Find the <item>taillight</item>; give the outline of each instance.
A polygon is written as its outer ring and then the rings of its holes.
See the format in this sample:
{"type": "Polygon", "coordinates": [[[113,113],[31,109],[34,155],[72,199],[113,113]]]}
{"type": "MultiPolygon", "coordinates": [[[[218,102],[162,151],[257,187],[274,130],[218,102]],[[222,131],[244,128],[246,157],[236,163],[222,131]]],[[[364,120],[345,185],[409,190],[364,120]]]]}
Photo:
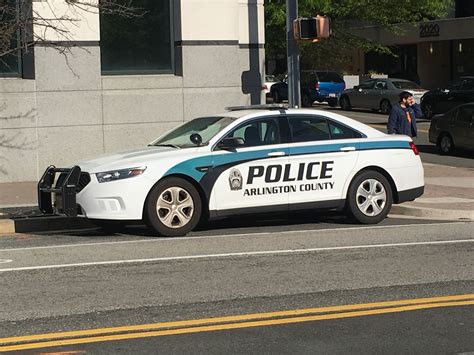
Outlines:
{"type": "Polygon", "coordinates": [[[268,89],[267,85],[263,85],[261,89],[264,90],[268,90],[268,89]]]}
{"type": "Polygon", "coordinates": [[[315,90],[319,90],[320,86],[320,83],[317,81],[315,84],[315,90]]]}
{"type": "Polygon", "coordinates": [[[412,151],[413,151],[415,155],[419,155],[419,151],[415,144],[413,142],[409,142],[410,147],[412,151]]]}

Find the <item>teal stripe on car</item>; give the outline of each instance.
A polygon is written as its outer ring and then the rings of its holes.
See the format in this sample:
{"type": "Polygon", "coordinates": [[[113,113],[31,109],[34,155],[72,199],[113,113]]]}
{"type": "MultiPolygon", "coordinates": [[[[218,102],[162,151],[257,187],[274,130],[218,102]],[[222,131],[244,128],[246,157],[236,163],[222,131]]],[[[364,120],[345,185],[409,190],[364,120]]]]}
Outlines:
{"type": "Polygon", "coordinates": [[[375,142],[363,142],[341,143],[314,145],[296,146],[289,148],[278,148],[266,149],[244,152],[233,152],[210,155],[191,159],[182,162],[176,165],[165,173],[164,176],[179,174],[186,175],[199,182],[207,172],[196,170],[200,167],[215,167],[231,163],[268,158],[268,153],[276,151],[285,151],[287,155],[295,156],[296,155],[326,153],[335,152],[339,152],[342,147],[354,146],[358,150],[396,149],[410,149],[409,141],[377,141],[375,142]]]}

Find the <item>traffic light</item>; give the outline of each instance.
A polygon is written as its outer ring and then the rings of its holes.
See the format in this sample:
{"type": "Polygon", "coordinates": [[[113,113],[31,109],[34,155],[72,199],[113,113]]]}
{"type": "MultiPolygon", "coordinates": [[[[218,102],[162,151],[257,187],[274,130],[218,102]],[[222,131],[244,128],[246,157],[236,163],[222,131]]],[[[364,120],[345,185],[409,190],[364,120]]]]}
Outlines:
{"type": "Polygon", "coordinates": [[[303,41],[311,41],[316,42],[323,38],[328,38],[330,33],[329,26],[329,18],[325,16],[321,16],[317,15],[319,16],[308,18],[298,18],[294,20],[294,35],[295,39],[303,41]]]}

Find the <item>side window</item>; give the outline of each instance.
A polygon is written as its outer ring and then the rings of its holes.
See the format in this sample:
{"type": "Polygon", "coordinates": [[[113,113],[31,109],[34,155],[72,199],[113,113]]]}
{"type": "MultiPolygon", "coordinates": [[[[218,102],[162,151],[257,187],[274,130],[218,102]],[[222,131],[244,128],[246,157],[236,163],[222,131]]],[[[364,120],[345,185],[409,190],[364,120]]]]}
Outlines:
{"type": "Polygon", "coordinates": [[[375,89],[380,90],[386,90],[387,88],[387,83],[383,81],[377,81],[375,85],[375,89]]]}
{"type": "Polygon", "coordinates": [[[360,85],[360,88],[365,90],[372,89],[373,89],[375,82],[374,80],[370,80],[365,82],[360,85]]]}
{"type": "Polygon", "coordinates": [[[460,108],[457,117],[457,121],[469,124],[471,123],[471,120],[473,116],[474,111],[472,107],[466,106],[460,108]]]}
{"type": "Polygon", "coordinates": [[[345,139],[358,138],[362,138],[362,136],[360,133],[340,124],[330,120],[329,119],[328,123],[331,136],[332,139],[345,139]]]}
{"type": "Polygon", "coordinates": [[[235,137],[242,138],[245,143],[245,147],[250,147],[264,145],[280,144],[280,135],[279,126],[277,120],[273,118],[265,118],[267,119],[256,120],[246,123],[240,126],[228,134],[227,137],[235,137]]]}
{"type": "Polygon", "coordinates": [[[292,140],[294,143],[299,142],[318,141],[325,140],[329,140],[330,138],[329,128],[326,119],[321,117],[301,116],[298,116],[289,118],[289,123],[292,136],[292,140]]]}

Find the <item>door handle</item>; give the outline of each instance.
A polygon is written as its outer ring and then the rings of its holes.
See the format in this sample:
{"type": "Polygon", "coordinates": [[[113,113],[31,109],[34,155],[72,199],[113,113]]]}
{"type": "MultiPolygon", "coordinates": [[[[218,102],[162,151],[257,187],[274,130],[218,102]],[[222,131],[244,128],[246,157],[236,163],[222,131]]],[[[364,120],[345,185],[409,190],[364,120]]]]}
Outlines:
{"type": "Polygon", "coordinates": [[[344,147],[340,148],[340,151],[346,152],[355,151],[356,149],[355,147],[351,146],[346,146],[348,147],[344,147]]]}
{"type": "Polygon", "coordinates": [[[280,151],[274,151],[276,152],[271,152],[267,154],[270,157],[279,157],[287,155],[284,153],[286,152],[280,151]]]}

